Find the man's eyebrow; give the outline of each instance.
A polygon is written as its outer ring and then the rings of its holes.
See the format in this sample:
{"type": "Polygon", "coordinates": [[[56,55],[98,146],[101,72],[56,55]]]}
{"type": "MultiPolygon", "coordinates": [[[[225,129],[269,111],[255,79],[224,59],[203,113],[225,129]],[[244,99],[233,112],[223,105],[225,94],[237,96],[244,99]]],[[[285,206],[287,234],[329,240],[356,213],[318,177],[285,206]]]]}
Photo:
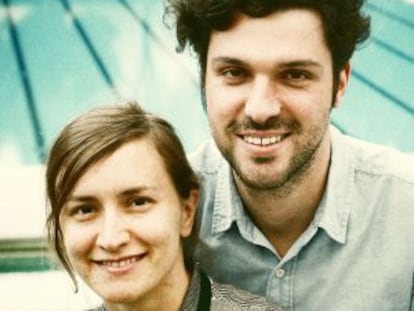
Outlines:
{"type": "Polygon", "coordinates": [[[219,56],[212,59],[213,66],[214,64],[223,63],[239,66],[243,66],[247,64],[246,63],[239,59],[230,57],[223,56],[219,56]]]}
{"type": "Polygon", "coordinates": [[[304,67],[317,67],[321,68],[322,66],[321,64],[317,62],[312,60],[305,59],[303,60],[298,60],[282,62],[279,66],[280,67],[285,68],[304,67]]]}
{"type": "MultiPolygon", "coordinates": [[[[322,65],[318,62],[311,59],[299,59],[297,60],[291,60],[283,61],[277,64],[275,67],[288,69],[291,68],[304,67],[313,68],[311,67],[318,68],[322,68],[322,65]]],[[[245,62],[237,58],[230,57],[224,56],[218,56],[220,57],[213,58],[212,61],[213,66],[216,65],[225,64],[244,67],[248,67],[248,63],[245,62]]]]}

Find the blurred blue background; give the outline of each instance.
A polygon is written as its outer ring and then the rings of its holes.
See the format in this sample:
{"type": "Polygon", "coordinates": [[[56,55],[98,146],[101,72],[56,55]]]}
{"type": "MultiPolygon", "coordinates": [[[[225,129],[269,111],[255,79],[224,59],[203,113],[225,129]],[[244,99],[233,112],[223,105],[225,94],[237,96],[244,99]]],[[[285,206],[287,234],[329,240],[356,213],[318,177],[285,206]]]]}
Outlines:
{"type": "MultiPolygon", "coordinates": [[[[43,163],[49,147],[60,129],[70,120],[82,112],[98,105],[113,103],[122,99],[135,99],[148,110],[162,115],[173,123],[189,152],[209,136],[208,126],[199,95],[197,61],[190,53],[177,54],[174,30],[168,30],[162,22],[163,0],[0,0],[0,198],[0,272],[1,310],[79,310],[89,299],[87,295],[74,299],[68,279],[55,271],[47,259],[47,249],[44,239],[45,198],[43,176],[43,163]],[[46,292],[44,287],[35,286],[40,283],[53,282],[46,292]],[[28,300],[16,298],[22,293],[32,293],[28,300]]],[[[333,112],[333,123],[346,133],[377,143],[389,145],[406,152],[414,152],[414,0],[369,0],[364,10],[372,16],[372,37],[352,58],[353,71],[350,85],[341,107],[333,112]]]]}
{"type": "MultiPolygon", "coordinates": [[[[174,31],[166,29],[162,21],[162,1],[146,0],[70,0],[2,0],[0,21],[0,163],[40,164],[53,139],[61,127],[77,114],[95,105],[114,102],[119,98],[136,100],[148,109],[166,116],[176,127],[189,151],[207,137],[208,131],[206,119],[199,100],[197,61],[187,54],[182,55],[175,53],[175,43],[174,31]]],[[[372,38],[354,56],[352,63],[354,71],[349,90],[341,108],[333,113],[334,123],[349,134],[375,142],[390,145],[405,151],[414,152],[414,5],[402,0],[370,0],[365,9],[372,17],[372,38]]]]}
{"type": "Polygon", "coordinates": [[[198,77],[196,63],[187,56],[176,54],[174,32],[167,29],[162,22],[162,1],[147,0],[125,1],[90,0],[86,1],[50,0],[32,1],[3,1],[0,19],[0,144],[0,161],[27,164],[40,163],[59,129],[73,117],[91,107],[105,103],[112,103],[120,99],[135,99],[148,109],[161,114],[174,122],[188,149],[192,148],[206,137],[206,122],[199,100],[197,83],[198,77]]]}

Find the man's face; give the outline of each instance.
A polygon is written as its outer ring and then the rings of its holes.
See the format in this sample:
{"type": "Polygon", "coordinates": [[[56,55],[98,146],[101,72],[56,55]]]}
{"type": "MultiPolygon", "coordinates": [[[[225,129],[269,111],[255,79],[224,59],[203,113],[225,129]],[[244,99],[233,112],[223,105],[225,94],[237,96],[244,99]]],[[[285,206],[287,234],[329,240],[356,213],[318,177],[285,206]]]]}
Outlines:
{"type": "MultiPolygon", "coordinates": [[[[232,27],[224,31],[213,31],[211,37],[207,57],[207,64],[205,78],[205,93],[207,105],[207,112],[213,136],[220,150],[232,166],[236,174],[236,180],[253,189],[262,190],[279,188],[307,170],[323,148],[329,148],[328,128],[333,95],[333,81],[331,56],[324,39],[321,19],[317,13],[303,9],[293,9],[279,12],[260,18],[252,18],[239,14],[232,27]]],[[[340,74],[339,92],[335,99],[335,104],[343,93],[349,72],[345,70],[340,74]]]]}

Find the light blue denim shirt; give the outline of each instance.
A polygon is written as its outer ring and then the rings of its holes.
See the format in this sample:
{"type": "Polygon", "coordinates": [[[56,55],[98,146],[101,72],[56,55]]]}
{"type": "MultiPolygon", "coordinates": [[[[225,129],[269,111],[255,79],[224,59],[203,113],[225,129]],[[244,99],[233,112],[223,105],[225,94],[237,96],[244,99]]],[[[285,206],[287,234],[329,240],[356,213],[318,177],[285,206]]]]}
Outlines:
{"type": "Polygon", "coordinates": [[[233,181],[231,169],[211,141],[191,155],[190,159],[202,182],[202,191],[195,233],[200,238],[195,244],[195,256],[204,271],[222,283],[228,283],[264,296],[280,304],[288,311],[338,310],[349,311],[363,310],[388,311],[414,311],[413,293],[414,273],[414,156],[402,154],[390,149],[360,141],[344,135],[331,126],[332,141],[331,146],[332,153],[327,188],[313,220],[308,228],[294,244],[282,259],[259,229],[254,224],[246,213],[233,181]]]}

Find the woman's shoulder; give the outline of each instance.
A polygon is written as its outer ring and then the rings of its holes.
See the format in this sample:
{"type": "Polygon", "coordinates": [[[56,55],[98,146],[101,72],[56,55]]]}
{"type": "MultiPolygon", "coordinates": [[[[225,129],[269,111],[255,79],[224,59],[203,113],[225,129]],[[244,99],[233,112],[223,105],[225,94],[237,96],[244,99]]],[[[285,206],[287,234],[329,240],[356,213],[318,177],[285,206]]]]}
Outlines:
{"type": "Polygon", "coordinates": [[[217,311],[224,310],[268,311],[282,311],[283,309],[278,305],[273,303],[266,298],[252,293],[244,290],[239,289],[231,285],[218,283],[212,280],[211,281],[211,289],[212,293],[211,306],[211,310],[217,311]]]}

